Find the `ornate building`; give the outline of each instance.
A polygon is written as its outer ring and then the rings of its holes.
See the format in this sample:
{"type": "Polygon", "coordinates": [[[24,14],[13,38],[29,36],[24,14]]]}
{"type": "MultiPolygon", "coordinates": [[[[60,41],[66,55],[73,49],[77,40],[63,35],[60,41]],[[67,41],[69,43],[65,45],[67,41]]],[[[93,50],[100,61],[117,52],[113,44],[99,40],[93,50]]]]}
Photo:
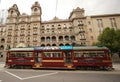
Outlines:
{"type": "Polygon", "coordinates": [[[101,15],[87,16],[83,15],[85,14],[85,10],[78,7],[71,12],[69,18],[67,19],[60,19],[56,17],[49,21],[43,21],[41,20],[41,16],[42,12],[40,4],[37,2],[36,2],[32,5],[31,10],[31,15],[28,15],[24,13],[22,14],[20,14],[19,10],[16,4],[15,4],[11,7],[8,10],[8,14],[7,21],[5,25],[0,25],[0,35],[1,33],[0,42],[0,52],[7,49],[7,47],[20,47],[39,46],[52,46],[71,45],[75,45],[73,44],[82,45],[91,45],[95,42],[97,42],[97,38],[104,28],[108,27],[116,29],[120,29],[120,14],[113,14],[101,15]]]}

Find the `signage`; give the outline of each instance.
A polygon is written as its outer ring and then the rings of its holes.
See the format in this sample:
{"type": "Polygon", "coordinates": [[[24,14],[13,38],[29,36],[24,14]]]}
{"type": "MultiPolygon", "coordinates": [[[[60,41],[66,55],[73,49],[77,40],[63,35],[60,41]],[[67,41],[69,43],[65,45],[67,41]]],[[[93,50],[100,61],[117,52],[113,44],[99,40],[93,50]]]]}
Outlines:
{"type": "Polygon", "coordinates": [[[71,46],[60,46],[60,49],[63,50],[72,50],[74,48],[71,46]]]}

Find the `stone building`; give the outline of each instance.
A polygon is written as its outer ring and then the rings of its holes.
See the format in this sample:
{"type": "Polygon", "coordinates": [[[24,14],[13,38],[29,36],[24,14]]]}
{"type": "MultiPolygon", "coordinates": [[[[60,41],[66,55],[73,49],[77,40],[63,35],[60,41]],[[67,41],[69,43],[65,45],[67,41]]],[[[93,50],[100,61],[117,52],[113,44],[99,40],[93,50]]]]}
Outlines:
{"type": "Polygon", "coordinates": [[[6,51],[5,50],[9,47],[21,47],[40,46],[52,46],[71,45],[76,45],[74,44],[81,45],[91,45],[95,42],[97,42],[97,38],[104,28],[108,27],[116,29],[120,29],[120,14],[109,14],[101,15],[85,16],[85,10],[82,8],[77,7],[77,8],[72,10],[68,19],[59,19],[58,17],[54,17],[52,20],[46,21],[42,21],[41,17],[42,13],[41,7],[39,3],[37,2],[36,2],[32,5],[31,10],[31,15],[27,15],[26,13],[20,14],[19,10],[16,4],[15,4],[11,7],[8,10],[8,15],[7,19],[6,24],[2,25],[1,23],[0,28],[0,52],[6,51]]]}

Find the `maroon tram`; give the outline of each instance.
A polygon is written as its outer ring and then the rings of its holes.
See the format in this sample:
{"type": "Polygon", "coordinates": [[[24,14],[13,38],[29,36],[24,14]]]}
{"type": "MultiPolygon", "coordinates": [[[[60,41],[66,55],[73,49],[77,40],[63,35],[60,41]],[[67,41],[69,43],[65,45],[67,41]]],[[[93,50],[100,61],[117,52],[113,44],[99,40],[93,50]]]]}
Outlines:
{"type": "Polygon", "coordinates": [[[112,69],[112,62],[111,57],[109,53],[109,49],[105,47],[89,46],[75,46],[77,47],[69,46],[61,46],[59,47],[43,47],[25,48],[14,48],[10,49],[7,53],[6,63],[6,67],[13,68],[48,68],[71,69],[112,69]]]}

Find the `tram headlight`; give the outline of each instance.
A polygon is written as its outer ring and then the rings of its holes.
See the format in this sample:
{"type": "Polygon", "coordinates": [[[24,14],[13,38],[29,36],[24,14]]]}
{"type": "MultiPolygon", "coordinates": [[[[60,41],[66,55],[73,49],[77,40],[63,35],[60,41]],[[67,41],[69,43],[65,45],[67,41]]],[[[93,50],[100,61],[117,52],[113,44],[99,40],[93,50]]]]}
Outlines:
{"type": "Polygon", "coordinates": [[[12,60],[8,60],[8,62],[12,62],[12,60]]]}
{"type": "Polygon", "coordinates": [[[34,60],[29,60],[32,62],[34,62],[34,60]]]}

